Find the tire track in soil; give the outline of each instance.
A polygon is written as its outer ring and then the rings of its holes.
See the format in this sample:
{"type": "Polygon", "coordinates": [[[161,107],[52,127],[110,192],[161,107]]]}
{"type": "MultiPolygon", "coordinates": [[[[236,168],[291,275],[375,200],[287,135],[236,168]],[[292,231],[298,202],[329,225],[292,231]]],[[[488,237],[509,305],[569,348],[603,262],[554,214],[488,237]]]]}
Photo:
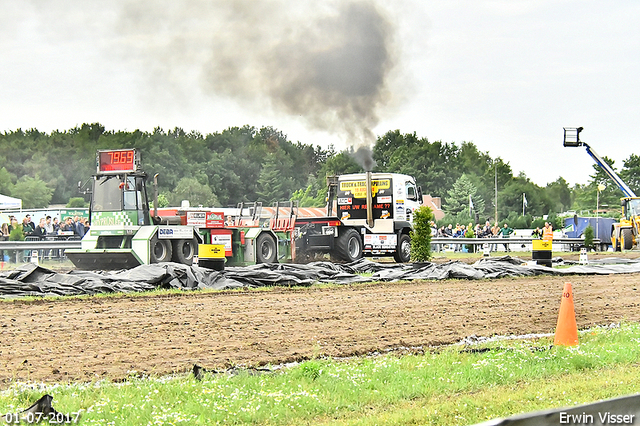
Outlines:
{"type": "Polygon", "coordinates": [[[133,371],[159,375],[187,371],[196,363],[213,369],[233,365],[258,365],[298,360],[320,355],[345,356],[398,347],[450,344],[472,334],[484,336],[552,332],[555,327],[564,281],[572,281],[578,328],[615,322],[640,320],[640,274],[621,275],[523,278],[473,281],[421,281],[323,288],[185,294],[164,296],[24,301],[12,301],[1,304],[0,381],[6,383],[12,380],[53,382],[88,381],[104,378],[120,380],[133,371]]]}

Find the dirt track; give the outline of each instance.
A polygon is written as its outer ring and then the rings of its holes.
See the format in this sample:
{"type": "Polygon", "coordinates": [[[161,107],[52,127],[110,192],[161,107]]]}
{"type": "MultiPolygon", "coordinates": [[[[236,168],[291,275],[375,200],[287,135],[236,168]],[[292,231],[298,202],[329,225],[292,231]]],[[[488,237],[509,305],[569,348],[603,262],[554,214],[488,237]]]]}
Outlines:
{"type": "MultiPolygon", "coordinates": [[[[322,354],[340,356],[365,353],[376,349],[452,343],[473,334],[482,336],[554,331],[565,278],[543,277],[486,281],[451,281],[349,286],[301,290],[279,289],[255,292],[202,293],[155,297],[124,297],[25,302],[17,301],[0,304],[2,335],[0,346],[0,381],[89,381],[101,378],[121,379],[131,370],[151,374],[187,371],[196,363],[211,368],[237,364],[252,365],[290,361],[322,354]]],[[[575,276],[568,279],[573,285],[578,328],[627,320],[640,321],[640,274],[602,276],[575,276]]]]}

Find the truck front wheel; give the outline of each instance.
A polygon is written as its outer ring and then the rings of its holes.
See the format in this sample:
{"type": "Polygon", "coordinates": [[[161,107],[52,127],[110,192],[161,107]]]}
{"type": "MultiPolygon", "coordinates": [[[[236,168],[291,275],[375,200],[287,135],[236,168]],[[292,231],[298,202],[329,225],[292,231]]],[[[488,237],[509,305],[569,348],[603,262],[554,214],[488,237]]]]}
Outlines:
{"type": "Polygon", "coordinates": [[[353,229],[347,229],[343,234],[339,236],[335,242],[336,257],[341,260],[348,262],[352,262],[361,258],[363,249],[361,237],[357,231],[353,229]]]}
{"type": "Polygon", "coordinates": [[[405,234],[400,234],[398,241],[397,249],[394,255],[394,259],[399,263],[406,263],[410,261],[410,257],[411,241],[409,235],[405,234]]]}

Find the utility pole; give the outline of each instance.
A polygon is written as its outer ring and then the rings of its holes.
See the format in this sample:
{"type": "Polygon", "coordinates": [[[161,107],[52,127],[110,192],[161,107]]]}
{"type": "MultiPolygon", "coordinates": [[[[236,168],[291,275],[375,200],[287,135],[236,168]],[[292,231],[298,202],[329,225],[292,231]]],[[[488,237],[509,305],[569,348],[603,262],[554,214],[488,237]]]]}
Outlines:
{"type": "Polygon", "coordinates": [[[494,214],[494,223],[498,222],[498,201],[497,180],[497,162],[494,162],[495,183],[495,190],[494,209],[495,207],[494,214]]]}
{"type": "Polygon", "coordinates": [[[599,196],[600,192],[607,188],[604,184],[598,184],[597,189],[597,196],[596,217],[596,230],[595,239],[599,238],[599,196]]]}

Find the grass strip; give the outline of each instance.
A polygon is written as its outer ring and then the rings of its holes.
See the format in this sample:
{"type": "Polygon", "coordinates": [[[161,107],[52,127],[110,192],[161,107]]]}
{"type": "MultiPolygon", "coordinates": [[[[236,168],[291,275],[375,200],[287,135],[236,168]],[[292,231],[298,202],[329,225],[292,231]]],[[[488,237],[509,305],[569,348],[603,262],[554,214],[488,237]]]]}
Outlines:
{"type": "Polygon", "coordinates": [[[28,406],[46,392],[54,397],[54,408],[63,413],[82,411],[81,424],[152,425],[157,424],[251,424],[274,425],[327,424],[345,425],[402,424],[473,424],[484,420],[539,409],[566,406],[640,391],[640,382],[634,379],[640,371],[640,324],[624,324],[618,328],[597,328],[582,334],[579,348],[549,347],[550,340],[494,342],[484,346],[486,351],[469,351],[457,346],[422,355],[362,357],[345,360],[313,360],[274,373],[257,375],[242,371],[237,375],[206,375],[201,382],[189,377],[136,378],[133,371],[131,380],[120,383],[101,382],[42,385],[16,383],[0,393],[0,413],[15,412],[28,406]]]}

